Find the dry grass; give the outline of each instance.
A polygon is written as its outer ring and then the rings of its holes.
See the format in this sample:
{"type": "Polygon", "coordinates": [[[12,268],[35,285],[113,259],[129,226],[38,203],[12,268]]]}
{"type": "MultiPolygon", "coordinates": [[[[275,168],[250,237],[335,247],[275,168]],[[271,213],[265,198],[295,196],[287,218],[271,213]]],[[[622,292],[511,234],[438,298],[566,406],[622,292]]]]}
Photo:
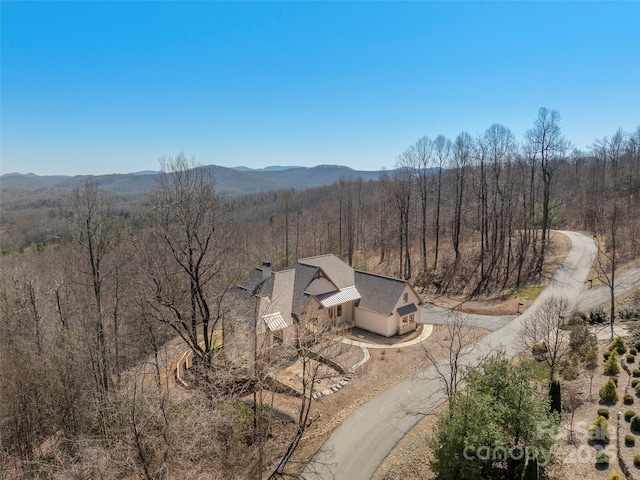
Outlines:
{"type": "MultiPolygon", "coordinates": [[[[317,367],[317,379],[314,387],[314,391],[321,391],[327,389],[336,384],[344,378],[344,374],[329,366],[312,359],[310,359],[311,369],[313,372],[317,367]]],[[[299,359],[291,365],[281,370],[274,375],[277,381],[287,386],[293,390],[301,393],[303,374],[303,368],[302,361],[299,359]]],[[[338,353],[331,358],[346,370],[363,358],[362,350],[358,347],[343,344],[339,346],[338,353]]]]}

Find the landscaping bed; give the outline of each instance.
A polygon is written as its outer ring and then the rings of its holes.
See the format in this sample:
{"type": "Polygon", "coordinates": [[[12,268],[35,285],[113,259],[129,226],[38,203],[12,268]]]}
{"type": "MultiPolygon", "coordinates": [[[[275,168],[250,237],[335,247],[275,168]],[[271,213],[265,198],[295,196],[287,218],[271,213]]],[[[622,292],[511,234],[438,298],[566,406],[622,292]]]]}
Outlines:
{"type": "MultiPolygon", "coordinates": [[[[605,374],[603,353],[608,350],[610,343],[607,339],[598,342],[598,360],[592,376],[588,369],[581,369],[578,377],[573,380],[561,380],[564,411],[552,460],[545,470],[548,480],[563,480],[570,479],[593,480],[607,479],[614,473],[624,474],[618,459],[619,455],[628,470],[629,478],[640,478],[640,465],[634,467],[634,458],[640,459],[640,416],[637,421],[637,430],[632,429],[630,413],[625,420],[625,412],[632,411],[640,414],[640,397],[631,383],[637,379],[640,386],[640,355],[635,354],[627,360],[630,350],[626,349],[625,353],[617,357],[616,363],[620,371],[615,375],[605,374]],[[614,401],[604,402],[600,400],[599,390],[613,377],[617,378],[616,394],[618,398],[614,401]],[[608,442],[605,435],[595,436],[593,426],[599,417],[599,413],[607,415],[608,442]],[[596,457],[600,449],[609,456],[609,463],[596,463],[596,457]],[[566,410],[571,403],[576,407],[573,416],[566,410]]],[[[398,444],[380,466],[374,477],[378,480],[405,479],[436,479],[429,467],[431,453],[428,445],[439,415],[446,413],[446,404],[419,422],[398,444]]],[[[548,377],[548,368],[545,372],[544,363],[536,363],[540,368],[540,378],[548,377]]],[[[529,361],[533,358],[527,353],[520,357],[519,361],[529,361]]]]}

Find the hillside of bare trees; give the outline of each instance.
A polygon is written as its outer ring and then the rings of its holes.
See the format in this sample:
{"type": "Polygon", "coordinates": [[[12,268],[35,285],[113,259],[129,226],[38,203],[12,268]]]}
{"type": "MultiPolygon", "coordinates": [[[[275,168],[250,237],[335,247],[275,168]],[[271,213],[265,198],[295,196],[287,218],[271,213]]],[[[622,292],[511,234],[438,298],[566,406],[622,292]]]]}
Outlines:
{"type": "Polygon", "coordinates": [[[37,193],[18,199],[5,199],[0,216],[1,267],[0,294],[0,477],[17,478],[144,478],[195,477],[202,472],[216,471],[219,478],[261,478],[283,455],[300,426],[288,423],[266,405],[252,406],[245,398],[257,389],[255,380],[236,378],[224,354],[214,347],[214,333],[223,330],[228,313],[224,301],[228,292],[247,272],[267,259],[277,271],[299,258],[332,252],[359,268],[409,279],[418,289],[445,295],[481,296],[538,282],[543,277],[552,229],[578,230],[597,236],[600,252],[594,268],[613,291],[616,271],[640,257],[640,125],[634,132],[605,132],[586,152],[574,150],[563,134],[558,112],[541,108],[524,138],[518,139],[506,126],[495,124],[476,136],[464,132],[453,139],[437,136],[420,138],[397,156],[397,170],[376,180],[341,180],[334,184],[301,190],[297,185],[266,192],[222,197],[215,179],[182,155],[165,160],[160,180],[150,195],[106,193],[89,179],[70,194],[37,193]],[[205,371],[198,387],[186,392],[169,388],[171,374],[161,359],[165,343],[179,336],[205,371]]]}

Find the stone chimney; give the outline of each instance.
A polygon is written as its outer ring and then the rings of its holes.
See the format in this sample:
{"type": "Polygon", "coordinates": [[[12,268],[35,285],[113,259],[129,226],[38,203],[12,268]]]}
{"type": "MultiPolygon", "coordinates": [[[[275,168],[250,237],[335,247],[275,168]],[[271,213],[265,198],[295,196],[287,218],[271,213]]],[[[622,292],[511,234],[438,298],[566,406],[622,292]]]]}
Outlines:
{"type": "Polygon", "coordinates": [[[272,272],[271,263],[266,261],[262,263],[262,280],[265,280],[271,276],[272,272]]]}

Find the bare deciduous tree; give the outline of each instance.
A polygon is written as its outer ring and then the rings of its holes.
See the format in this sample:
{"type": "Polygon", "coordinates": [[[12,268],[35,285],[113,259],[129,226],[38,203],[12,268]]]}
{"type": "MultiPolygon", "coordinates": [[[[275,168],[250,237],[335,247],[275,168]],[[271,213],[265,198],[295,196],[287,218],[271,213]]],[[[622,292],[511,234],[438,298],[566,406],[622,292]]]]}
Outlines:
{"type": "Polygon", "coordinates": [[[393,200],[397,209],[399,221],[399,276],[405,279],[411,278],[410,236],[409,231],[410,222],[409,218],[411,210],[412,176],[410,169],[406,168],[401,168],[394,173],[391,187],[393,200]]]}
{"type": "Polygon", "coordinates": [[[119,240],[119,233],[116,222],[113,199],[99,189],[95,182],[87,180],[82,188],[76,188],[72,194],[71,199],[76,227],[76,240],[84,252],[82,261],[89,271],[83,270],[83,274],[89,277],[89,284],[92,291],[94,315],[91,323],[94,330],[93,337],[94,344],[88,349],[93,367],[97,393],[102,409],[104,409],[111,382],[111,377],[105,327],[105,317],[104,284],[110,273],[107,269],[106,260],[113,251],[119,240]]]}
{"type": "Polygon", "coordinates": [[[610,138],[605,137],[595,142],[592,149],[601,162],[608,173],[603,180],[603,188],[595,194],[603,200],[599,202],[598,213],[600,230],[607,236],[603,246],[599,241],[597,244],[598,250],[595,261],[595,267],[602,282],[610,289],[610,325],[611,341],[614,337],[614,325],[616,310],[615,288],[617,283],[616,270],[619,266],[619,229],[621,210],[618,199],[619,179],[619,163],[625,144],[625,136],[620,129],[610,138]],[[604,201],[606,197],[610,197],[610,201],[604,201]]]}
{"type": "Polygon", "coordinates": [[[465,177],[470,163],[472,139],[468,133],[462,132],[456,139],[453,148],[453,152],[451,166],[454,170],[455,174],[454,218],[452,224],[452,238],[456,264],[460,260],[460,240],[462,224],[462,211],[465,188],[465,177]]]}
{"type": "Polygon", "coordinates": [[[269,477],[270,479],[299,478],[297,473],[287,473],[287,465],[299,463],[293,460],[303,435],[307,429],[319,417],[310,418],[311,409],[315,399],[314,394],[322,382],[329,378],[334,378],[337,372],[324,364],[328,361],[338,363],[337,359],[344,352],[345,346],[340,340],[341,333],[333,331],[330,324],[323,325],[322,322],[304,325],[298,331],[298,342],[296,350],[301,373],[299,387],[300,391],[296,434],[288,446],[281,460],[269,477]]]}
{"type": "Polygon", "coordinates": [[[541,343],[545,346],[546,350],[543,357],[550,369],[550,382],[554,377],[558,365],[571,351],[570,343],[561,327],[572,312],[572,308],[568,300],[564,297],[550,296],[543,301],[523,322],[522,329],[517,340],[522,349],[530,349],[534,344],[541,343]]]}
{"type": "Polygon", "coordinates": [[[432,165],[434,145],[431,139],[427,136],[423,136],[413,145],[412,145],[399,156],[396,163],[399,168],[403,170],[407,178],[411,181],[415,178],[417,185],[420,202],[420,242],[422,271],[426,272],[428,268],[427,261],[427,218],[428,196],[429,187],[428,183],[429,173],[429,167],[432,165]]]}
{"type": "Polygon", "coordinates": [[[575,414],[578,408],[583,405],[584,401],[581,394],[575,386],[569,383],[566,388],[566,392],[564,396],[564,400],[563,405],[565,409],[569,412],[570,423],[568,443],[574,443],[574,420],[575,414]]]}
{"type": "Polygon", "coordinates": [[[162,161],[163,170],[157,190],[150,195],[153,226],[153,234],[146,249],[147,256],[143,261],[151,283],[150,302],[157,318],[171,326],[180,336],[193,352],[195,361],[206,366],[211,365],[211,356],[215,349],[214,337],[223,327],[224,310],[222,300],[234,281],[229,266],[233,260],[231,226],[225,215],[223,201],[216,193],[213,179],[204,168],[180,155],[162,161]]]}
{"type": "Polygon", "coordinates": [[[439,246],[440,228],[441,199],[442,193],[442,177],[443,169],[447,164],[449,160],[452,145],[450,140],[442,135],[438,135],[434,141],[433,146],[435,153],[435,159],[436,167],[438,170],[437,176],[436,199],[435,228],[435,245],[433,270],[437,272],[439,246]]]}
{"type": "Polygon", "coordinates": [[[593,380],[596,370],[600,365],[598,359],[598,355],[596,349],[590,346],[584,354],[584,364],[589,373],[590,382],[589,387],[589,400],[593,399],[592,398],[592,394],[593,380]]]}
{"type": "Polygon", "coordinates": [[[551,207],[551,189],[552,177],[556,166],[556,162],[564,157],[569,147],[569,142],[565,140],[559,124],[561,119],[560,114],[555,110],[550,110],[545,107],[541,107],[534,122],[534,127],[526,132],[526,138],[530,145],[534,158],[539,160],[543,185],[541,250],[536,268],[538,274],[541,273],[548,244],[551,221],[550,213],[551,207]]]}
{"type": "Polygon", "coordinates": [[[465,314],[452,310],[444,326],[445,332],[444,340],[440,345],[444,351],[434,350],[432,346],[428,348],[423,345],[424,355],[433,365],[436,372],[436,376],[442,385],[449,402],[453,401],[464,380],[465,359],[474,353],[473,345],[475,324],[465,314]]]}

